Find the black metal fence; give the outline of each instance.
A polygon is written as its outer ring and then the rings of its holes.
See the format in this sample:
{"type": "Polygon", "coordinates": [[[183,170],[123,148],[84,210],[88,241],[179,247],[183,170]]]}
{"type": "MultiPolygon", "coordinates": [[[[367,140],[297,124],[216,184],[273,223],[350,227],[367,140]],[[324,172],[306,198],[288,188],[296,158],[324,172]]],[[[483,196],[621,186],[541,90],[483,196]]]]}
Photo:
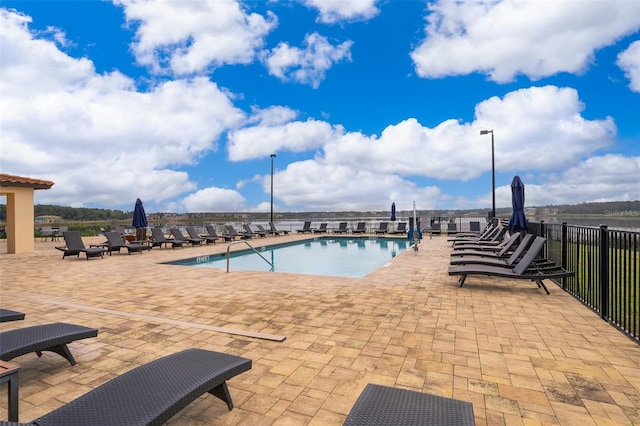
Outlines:
{"type": "Polygon", "coordinates": [[[604,319],[640,343],[640,232],[616,230],[610,230],[607,226],[589,227],[561,224],[547,224],[543,222],[529,222],[529,232],[547,238],[544,256],[567,269],[575,272],[574,276],[558,280],[558,284],[596,312],[604,319]]]}

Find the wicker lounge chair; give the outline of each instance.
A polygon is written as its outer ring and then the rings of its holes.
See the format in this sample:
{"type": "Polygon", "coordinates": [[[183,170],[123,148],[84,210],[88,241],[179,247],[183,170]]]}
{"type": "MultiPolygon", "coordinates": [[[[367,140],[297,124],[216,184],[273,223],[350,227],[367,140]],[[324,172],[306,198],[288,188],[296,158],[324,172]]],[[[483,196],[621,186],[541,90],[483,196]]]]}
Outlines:
{"type": "Polygon", "coordinates": [[[164,243],[165,247],[169,244],[171,244],[173,249],[177,247],[182,247],[187,241],[181,239],[167,238],[164,233],[160,227],[153,227],[152,230],[153,241],[152,242],[152,247],[161,247],[164,243]]]}
{"type": "Polygon", "coordinates": [[[231,238],[231,240],[235,239],[237,237],[243,239],[252,239],[253,235],[253,233],[245,233],[247,232],[238,233],[235,228],[231,225],[226,225],[225,227],[227,231],[224,235],[222,236],[226,238],[224,239],[231,238]]]}
{"type": "Polygon", "coordinates": [[[281,233],[285,235],[289,235],[289,231],[285,230],[278,230],[273,222],[270,222],[269,227],[270,225],[270,229],[269,232],[274,235],[278,235],[281,233]]]}
{"type": "Polygon", "coordinates": [[[439,222],[435,222],[430,226],[429,231],[430,235],[440,235],[441,233],[441,223],[439,222]]]}
{"type": "MultiPolygon", "coordinates": [[[[188,231],[187,232],[191,238],[200,238],[201,240],[206,242],[206,244],[215,243],[220,237],[216,234],[214,229],[213,231],[215,235],[211,235],[207,234],[203,235],[198,233],[193,226],[187,226],[184,228],[188,231]]],[[[207,227],[207,232],[209,232],[208,229],[207,227]]]]}
{"type": "Polygon", "coordinates": [[[472,404],[468,402],[420,392],[372,384],[368,384],[358,398],[344,422],[344,426],[379,426],[398,425],[407,426],[440,425],[471,426],[475,424],[472,404]]]}
{"type": "Polygon", "coordinates": [[[391,232],[389,233],[394,234],[406,234],[407,232],[407,223],[405,222],[399,222],[397,228],[391,232]]]}
{"type": "Polygon", "coordinates": [[[213,225],[205,225],[205,230],[206,228],[207,234],[205,235],[201,235],[201,237],[205,239],[208,245],[211,242],[215,243],[217,240],[221,238],[217,233],[217,232],[213,225]]]}
{"type": "Polygon", "coordinates": [[[542,237],[536,237],[527,251],[513,268],[502,266],[493,266],[474,264],[451,266],[448,271],[450,276],[459,275],[460,288],[464,285],[466,278],[470,275],[483,275],[495,277],[502,277],[514,279],[524,279],[533,281],[549,295],[549,291],[542,281],[545,279],[554,279],[568,277],[573,275],[573,271],[568,271],[561,267],[545,262],[540,265],[535,264],[535,259],[542,249],[546,239],[542,237]]]}
{"type": "Polygon", "coordinates": [[[388,222],[380,222],[379,227],[379,228],[375,230],[375,233],[378,234],[383,234],[387,233],[388,229],[388,222]]]}
{"type": "Polygon", "coordinates": [[[142,253],[143,249],[144,250],[150,249],[150,246],[145,245],[136,243],[126,243],[122,237],[120,233],[113,231],[104,233],[107,239],[107,243],[99,245],[104,247],[105,246],[110,256],[113,251],[117,251],[119,253],[122,248],[127,249],[128,253],[135,252],[142,253]]]}
{"type": "Polygon", "coordinates": [[[86,247],[83,242],[81,235],[79,231],[67,231],[62,234],[66,245],[63,247],[54,247],[63,252],[63,259],[67,256],[75,256],[79,257],[80,253],[84,253],[87,259],[94,257],[98,257],[102,258],[106,250],[104,247],[86,247]]]}
{"type": "Polygon", "coordinates": [[[258,232],[260,233],[264,233],[265,237],[266,236],[270,234],[270,231],[266,230],[262,225],[259,224],[255,226],[258,228],[258,232]]]}
{"type": "Polygon", "coordinates": [[[327,227],[328,223],[321,223],[319,228],[315,229],[313,229],[313,232],[314,234],[319,233],[326,233],[328,232],[327,227]]]}
{"type": "Polygon", "coordinates": [[[295,232],[302,233],[310,233],[312,232],[311,225],[311,221],[305,221],[302,229],[295,230],[297,231],[295,232]]]}
{"type": "Polygon", "coordinates": [[[201,238],[198,235],[196,238],[184,236],[180,230],[181,229],[175,228],[171,228],[170,231],[171,235],[173,236],[175,240],[182,240],[192,245],[192,246],[199,245],[205,240],[201,238]]]}
{"type": "Polygon", "coordinates": [[[448,223],[447,224],[447,235],[454,235],[458,233],[457,224],[454,222],[450,222],[448,223]]]}
{"type": "Polygon", "coordinates": [[[249,224],[243,224],[243,228],[245,232],[246,233],[250,234],[253,236],[257,236],[261,238],[265,238],[267,234],[267,233],[265,230],[264,232],[260,231],[256,231],[252,230],[249,224]]]}
{"type": "Polygon", "coordinates": [[[521,257],[530,250],[537,250],[536,257],[541,253],[544,243],[544,241],[529,249],[534,239],[533,234],[527,234],[523,239],[523,240],[508,258],[504,257],[507,250],[504,249],[497,253],[484,253],[484,255],[468,256],[461,256],[455,257],[449,262],[452,265],[479,264],[497,266],[505,266],[510,267],[516,264],[521,257]]]}
{"type": "Polygon", "coordinates": [[[200,349],[188,349],[150,362],[133,369],[99,386],[76,399],[29,423],[9,423],[15,425],[108,426],[117,425],[162,425],[200,396],[207,392],[224,401],[230,411],[233,405],[226,381],[241,373],[251,369],[252,360],[232,355],[200,349]]]}
{"type": "MultiPolygon", "coordinates": [[[[464,245],[456,246],[456,248],[451,254],[452,257],[463,256],[475,256],[498,257],[505,257],[507,254],[518,241],[521,235],[517,233],[507,238],[501,243],[495,246],[491,245],[464,245]]],[[[526,234],[522,241],[527,241],[527,247],[534,235],[530,234],[526,234]]]]}
{"type": "Polygon", "coordinates": [[[57,353],[69,361],[71,365],[77,364],[67,346],[67,344],[77,340],[96,337],[98,333],[98,329],[65,323],[52,323],[11,330],[0,333],[0,359],[3,361],[9,361],[17,357],[28,353],[35,352],[39,356],[45,351],[49,351],[57,353]]]}
{"type": "Polygon", "coordinates": [[[21,312],[5,309],[0,308],[0,322],[6,322],[24,320],[25,316],[25,314],[21,312]]]}
{"type": "Polygon", "coordinates": [[[362,234],[366,232],[366,223],[364,222],[358,222],[356,228],[352,230],[352,233],[355,234],[362,234]]]}
{"type": "Polygon", "coordinates": [[[332,231],[337,234],[341,234],[349,232],[348,231],[348,227],[347,229],[348,223],[346,222],[340,222],[338,227],[336,230],[332,231]]]}

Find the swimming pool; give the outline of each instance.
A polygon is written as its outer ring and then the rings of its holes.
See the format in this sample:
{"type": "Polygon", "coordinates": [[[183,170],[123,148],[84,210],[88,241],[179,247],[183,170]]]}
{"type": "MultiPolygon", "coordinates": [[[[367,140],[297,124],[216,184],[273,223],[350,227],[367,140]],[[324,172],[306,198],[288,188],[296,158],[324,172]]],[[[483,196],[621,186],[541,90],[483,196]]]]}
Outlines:
{"type": "MultiPolygon", "coordinates": [[[[360,278],[388,262],[399,253],[407,249],[411,243],[405,238],[369,237],[333,237],[325,236],[302,241],[255,248],[258,252],[272,264],[273,268],[253,251],[249,249],[232,252],[230,256],[230,271],[246,270],[267,272],[271,271],[304,274],[322,275],[360,278]]],[[[227,269],[227,258],[225,254],[208,255],[168,263],[175,265],[227,269]]]]}

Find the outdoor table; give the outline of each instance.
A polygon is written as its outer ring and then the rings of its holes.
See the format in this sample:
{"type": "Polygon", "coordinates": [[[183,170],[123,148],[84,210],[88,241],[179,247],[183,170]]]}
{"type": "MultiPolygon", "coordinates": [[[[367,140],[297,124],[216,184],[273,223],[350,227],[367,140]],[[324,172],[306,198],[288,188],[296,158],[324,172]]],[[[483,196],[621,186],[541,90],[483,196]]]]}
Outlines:
{"type": "Polygon", "coordinates": [[[8,420],[11,422],[18,422],[18,403],[19,399],[18,384],[19,386],[18,377],[20,367],[14,364],[0,360],[0,384],[7,382],[8,386],[8,420]]]}

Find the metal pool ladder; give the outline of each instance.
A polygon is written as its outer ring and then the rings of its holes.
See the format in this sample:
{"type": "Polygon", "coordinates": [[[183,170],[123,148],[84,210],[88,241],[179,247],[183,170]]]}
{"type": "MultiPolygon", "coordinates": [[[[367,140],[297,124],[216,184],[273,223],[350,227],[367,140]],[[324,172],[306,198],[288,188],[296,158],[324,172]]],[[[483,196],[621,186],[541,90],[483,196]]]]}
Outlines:
{"type": "Polygon", "coordinates": [[[271,269],[273,269],[273,267],[272,263],[268,260],[253,247],[248,241],[244,240],[238,240],[240,241],[235,241],[231,242],[227,245],[226,266],[226,271],[228,274],[230,267],[230,247],[235,244],[243,243],[245,244],[258,255],[267,263],[270,265],[271,269]]]}

